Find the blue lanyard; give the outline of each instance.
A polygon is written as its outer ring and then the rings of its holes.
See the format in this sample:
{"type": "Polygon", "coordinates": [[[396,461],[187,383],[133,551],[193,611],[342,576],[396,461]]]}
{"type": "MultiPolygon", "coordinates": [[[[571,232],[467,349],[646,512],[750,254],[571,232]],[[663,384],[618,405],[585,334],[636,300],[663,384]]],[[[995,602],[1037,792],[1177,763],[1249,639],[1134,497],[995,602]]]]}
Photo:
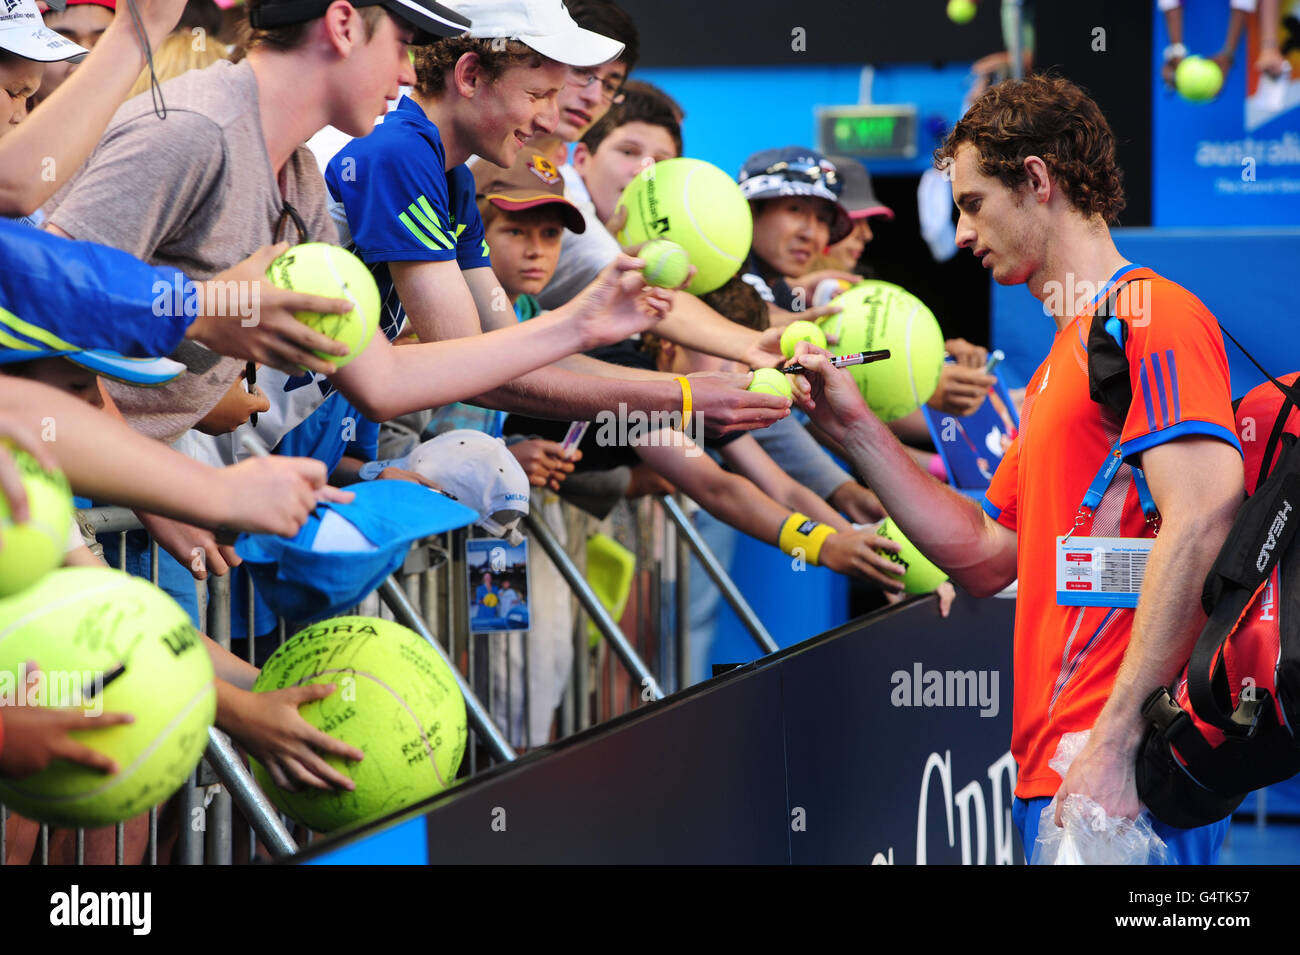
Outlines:
{"type": "MultiPolygon", "coordinates": [[[[1089,486],[1077,511],[1074,526],[1065,536],[1067,540],[1087,520],[1091,519],[1103,496],[1123,461],[1119,440],[1117,441],[1089,486]]],[[[1159,512],[1141,468],[1131,467],[1133,480],[1147,524],[1157,529],[1160,519],[1159,512]]]]}
{"type": "MultiPolygon", "coordinates": [[[[1067,540],[1086,520],[1091,518],[1123,460],[1119,441],[1117,441],[1089,486],[1077,512],[1074,526],[1066,536],[1067,540]]],[[[1158,527],[1160,516],[1142,470],[1136,467],[1131,467],[1133,480],[1144,515],[1149,526],[1158,527]]],[[[1124,277],[1145,267],[1133,263],[1118,268],[1090,305],[1095,308],[1124,277]]]]}

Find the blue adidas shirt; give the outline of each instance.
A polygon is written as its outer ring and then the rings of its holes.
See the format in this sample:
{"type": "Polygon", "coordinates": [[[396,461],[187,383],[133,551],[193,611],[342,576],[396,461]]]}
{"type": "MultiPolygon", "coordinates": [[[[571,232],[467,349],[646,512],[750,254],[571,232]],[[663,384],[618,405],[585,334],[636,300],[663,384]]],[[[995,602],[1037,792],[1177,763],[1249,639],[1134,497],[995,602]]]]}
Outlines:
{"type": "Polygon", "coordinates": [[[473,176],[463,163],[446,172],[446,156],[439,130],[415,101],[406,96],[371,134],[353,140],[333,157],[326,170],[326,183],[332,197],[343,205],[355,253],[373,269],[383,303],[380,326],[390,341],[396,338],[406,317],[394,289],[387,262],[457,261],[462,270],[490,266],[489,252],[476,202],[473,176]]]}

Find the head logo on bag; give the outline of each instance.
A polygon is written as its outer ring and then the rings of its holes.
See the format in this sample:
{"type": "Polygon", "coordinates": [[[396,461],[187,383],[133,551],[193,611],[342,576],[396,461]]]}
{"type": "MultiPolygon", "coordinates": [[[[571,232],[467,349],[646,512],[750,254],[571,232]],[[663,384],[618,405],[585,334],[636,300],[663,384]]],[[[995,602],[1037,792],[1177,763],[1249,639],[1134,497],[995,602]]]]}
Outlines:
{"type": "Polygon", "coordinates": [[[1256,569],[1262,572],[1268,564],[1269,557],[1276,546],[1278,537],[1284,530],[1288,516],[1292,510],[1292,506],[1289,501],[1284,501],[1282,510],[1277,513],[1270,528],[1267,538],[1256,560],[1256,569]]]}

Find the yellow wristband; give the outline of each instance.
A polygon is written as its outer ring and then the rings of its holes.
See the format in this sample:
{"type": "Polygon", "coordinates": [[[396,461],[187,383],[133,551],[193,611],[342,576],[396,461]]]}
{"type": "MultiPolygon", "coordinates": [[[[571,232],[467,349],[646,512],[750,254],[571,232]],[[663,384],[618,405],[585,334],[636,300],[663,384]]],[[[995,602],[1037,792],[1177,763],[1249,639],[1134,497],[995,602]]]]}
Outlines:
{"type": "Polygon", "coordinates": [[[802,551],[802,555],[810,564],[817,565],[821,549],[827,537],[836,532],[834,528],[814,521],[805,515],[795,512],[788,517],[781,528],[778,543],[780,548],[784,553],[794,556],[796,548],[802,551]]]}
{"type": "Polygon", "coordinates": [[[680,386],[682,394],[682,408],[681,421],[679,430],[684,432],[688,429],[691,413],[692,415],[692,395],[690,383],[687,378],[678,376],[674,379],[680,386]]]}

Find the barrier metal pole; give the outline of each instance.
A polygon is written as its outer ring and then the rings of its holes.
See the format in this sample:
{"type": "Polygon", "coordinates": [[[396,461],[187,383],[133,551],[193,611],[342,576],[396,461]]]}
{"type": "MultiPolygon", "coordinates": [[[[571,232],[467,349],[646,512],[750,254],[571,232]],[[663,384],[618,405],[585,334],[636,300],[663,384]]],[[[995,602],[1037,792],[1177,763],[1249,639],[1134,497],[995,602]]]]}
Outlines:
{"type": "MultiPolygon", "coordinates": [[[[299,847],[283,824],[277,811],[257,786],[226,734],[214,727],[209,729],[205,758],[215,774],[275,858],[284,858],[295,853],[299,847]]],[[[187,828],[188,820],[182,820],[182,832],[187,828]]]]}
{"type": "Polygon", "coordinates": [[[655,677],[628,642],[609,613],[544,522],[530,511],[525,518],[530,535],[534,536],[560,571],[577,597],[625,668],[639,680],[642,687],[649,691],[652,699],[663,699],[664,693],[655,677]]]}
{"type": "Polygon", "coordinates": [[[380,596],[393,612],[399,623],[415,631],[430,644],[448,666],[464,696],[469,723],[477,733],[484,737],[486,743],[498,759],[508,762],[517,758],[515,753],[455,665],[430,631],[394,577],[390,575],[379,587],[380,596]]]}
{"type": "MultiPolygon", "coordinates": [[[[205,819],[206,864],[221,865],[233,865],[233,820],[231,798],[228,788],[222,786],[209,799],[205,793],[206,810],[205,819]]],[[[209,602],[207,610],[208,635],[224,649],[229,650],[231,641],[231,583],[229,575],[215,576],[209,574],[209,602]]]]}
{"type": "Polygon", "coordinates": [[[736,586],[675,500],[668,494],[659,498],[666,513],[686,540],[694,554],[764,653],[773,653],[780,649],[750,606],[745,600],[736,586]]]}
{"type": "Polygon", "coordinates": [[[688,542],[683,534],[677,532],[674,524],[674,545],[676,552],[676,608],[677,684],[679,688],[690,686],[694,678],[692,671],[692,655],[690,625],[691,620],[690,607],[690,586],[691,554],[688,542]]]}

